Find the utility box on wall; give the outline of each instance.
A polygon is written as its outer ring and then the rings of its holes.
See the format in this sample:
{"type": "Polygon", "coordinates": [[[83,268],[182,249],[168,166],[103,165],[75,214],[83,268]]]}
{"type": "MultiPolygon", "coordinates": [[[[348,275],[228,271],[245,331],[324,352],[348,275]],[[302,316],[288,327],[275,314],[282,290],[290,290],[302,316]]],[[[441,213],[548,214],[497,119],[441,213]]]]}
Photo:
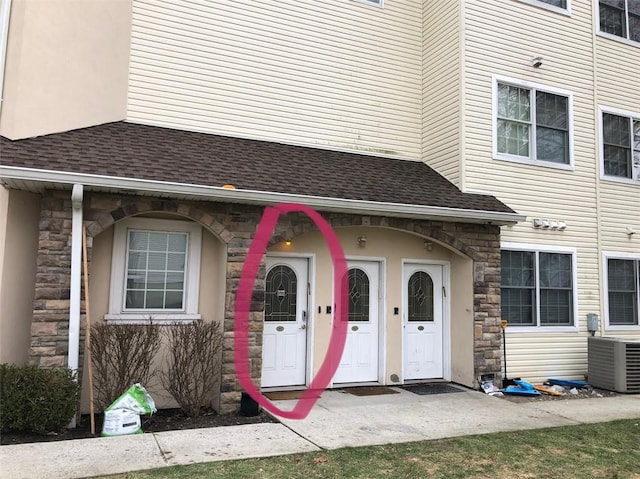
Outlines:
{"type": "Polygon", "coordinates": [[[589,383],[595,387],[623,393],[640,393],[640,339],[605,337],[588,337],[588,373],[589,383]]]}

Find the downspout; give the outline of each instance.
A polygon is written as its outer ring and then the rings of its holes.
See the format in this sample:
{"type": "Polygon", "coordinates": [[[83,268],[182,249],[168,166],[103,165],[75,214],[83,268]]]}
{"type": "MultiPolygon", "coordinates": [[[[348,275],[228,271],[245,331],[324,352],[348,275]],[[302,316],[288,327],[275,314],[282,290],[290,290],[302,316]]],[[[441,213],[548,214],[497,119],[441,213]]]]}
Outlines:
{"type": "Polygon", "coordinates": [[[80,184],[74,184],[71,197],[72,205],[71,260],[70,293],[68,363],[69,370],[78,371],[79,355],[80,331],[81,291],[82,246],[83,201],[83,186],[80,184]]]}
{"type": "Polygon", "coordinates": [[[1,4],[0,5],[0,113],[2,109],[3,99],[3,90],[6,55],[8,46],[9,24],[11,5],[11,0],[0,0],[1,4]]]}

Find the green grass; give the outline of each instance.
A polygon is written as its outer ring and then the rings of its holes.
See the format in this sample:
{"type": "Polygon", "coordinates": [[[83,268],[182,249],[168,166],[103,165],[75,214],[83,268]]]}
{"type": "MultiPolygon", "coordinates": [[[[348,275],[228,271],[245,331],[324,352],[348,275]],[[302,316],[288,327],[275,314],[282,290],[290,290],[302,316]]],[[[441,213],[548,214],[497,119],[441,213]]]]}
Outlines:
{"type": "Polygon", "coordinates": [[[207,463],[173,467],[119,475],[108,477],[122,479],[172,478],[358,478],[491,478],[495,479],[518,478],[636,478],[640,478],[640,419],[595,424],[473,436],[382,446],[351,448],[268,458],[207,463]]]}

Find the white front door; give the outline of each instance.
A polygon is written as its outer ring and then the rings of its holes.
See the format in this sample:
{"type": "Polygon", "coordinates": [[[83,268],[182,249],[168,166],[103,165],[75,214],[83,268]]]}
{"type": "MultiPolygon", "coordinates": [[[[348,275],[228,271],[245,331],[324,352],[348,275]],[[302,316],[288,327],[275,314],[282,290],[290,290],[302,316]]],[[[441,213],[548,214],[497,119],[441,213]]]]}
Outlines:
{"type": "Polygon", "coordinates": [[[373,382],[379,379],[378,367],[379,361],[379,284],[380,268],[379,263],[368,261],[348,261],[348,285],[349,321],[346,343],[339,367],[333,378],[333,383],[373,382]]]}
{"type": "Polygon", "coordinates": [[[304,258],[267,257],[266,261],[267,271],[265,289],[265,302],[262,359],[262,387],[305,385],[306,371],[308,287],[308,260],[304,258]]]}
{"type": "Polygon", "coordinates": [[[405,264],[403,274],[403,304],[404,354],[404,380],[443,378],[443,265],[405,264]]]}

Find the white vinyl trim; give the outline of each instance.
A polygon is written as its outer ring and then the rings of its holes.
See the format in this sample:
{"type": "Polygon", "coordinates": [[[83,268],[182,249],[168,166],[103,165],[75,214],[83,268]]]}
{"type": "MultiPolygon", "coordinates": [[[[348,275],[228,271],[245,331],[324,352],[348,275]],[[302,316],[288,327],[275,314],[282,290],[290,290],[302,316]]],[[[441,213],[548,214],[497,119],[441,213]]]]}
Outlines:
{"type": "MultiPolygon", "coordinates": [[[[577,264],[577,249],[572,247],[519,243],[501,242],[501,250],[520,251],[539,253],[555,253],[570,254],[572,261],[572,290],[573,312],[573,326],[567,326],[508,326],[507,333],[544,333],[575,332],[579,332],[578,321],[579,316],[578,293],[577,264]]],[[[538,265],[536,263],[536,277],[535,281],[536,293],[536,322],[540,322],[539,299],[538,265]]]]}
{"type": "Polygon", "coordinates": [[[360,3],[363,3],[372,6],[380,8],[384,8],[384,0],[354,0],[360,3]]]}
{"type": "Polygon", "coordinates": [[[210,186],[157,181],[63,172],[19,167],[9,167],[0,165],[0,180],[7,179],[62,184],[72,184],[80,182],[87,187],[107,188],[149,192],[171,195],[184,195],[229,202],[266,205],[271,205],[286,202],[299,203],[329,211],[341,212],[351,214],[365,214],[379,216],[393,215],[421,219],[438,219],[444,221],[459,221],[500,225],[514,224],[525,220],[526,216],[515,213],[509,213],[406,204],[345,199],[238,189],[232,190],[210,186]]]}
{"type": "Polygon", "coordinates": [[[114,233],[109,302],[109,312],[104,319],[114,321],[157,322],[192,321],[201,318],[197,312],[198,308],[202,230],[198,223],[192,222],[146,218],[127,218],[115,224],[114,233]],[[182,311],[149,310],[145,311],[125,311],[124,306],[124,300],[126,275],[127,233],[129,229],[137,229],[167,232],[188,232],[187,258],[186,265],[185,299],[182,311]]]}
{"type": "Polygon", "coordinates": [[[540,0],[519,0],[517,1],[548,10],[567,16],[571,16],[571,6],[572,0],[567,0],[567,5],[566,9],[549,4],[544,2],[540,0]]]}
{"type": "MultiPolygon", "coordinates": [[[[492,75],[492,140],[493,158],[497,160],[501,160],[557,169],[570,170],[574,170],[574,126],[573,103],[573,93],[567,90],[536,83],[499,75],[492,75]],[[569,164],[556,163],[549,161],[535,159],[536,144],[535,141],[535,129],[531,127],[530,150],[530,157],[517,156],[498,152],[497,130],[498,118],[498,83],[506,84],[525,89],[534,90],[566,97],[567,101],[569,164]]],[[[531,114],[532,122],[535,122],[535,103],[532,97],[531,108],[531,114]]]]}
{"type": "Polygon", "coordinates": [[[608,294],[609,290],[608,279],[608,260],[611,259],[632,260],[636,260],[640,261],[640,253],[627,253],[606,251],[602,253],[603,289],[603,303],[605,331],[640,331],[640,316],[638,319],[638,324],[634,325],[610,325],[609,320],[609,307],[608,294]]]}

